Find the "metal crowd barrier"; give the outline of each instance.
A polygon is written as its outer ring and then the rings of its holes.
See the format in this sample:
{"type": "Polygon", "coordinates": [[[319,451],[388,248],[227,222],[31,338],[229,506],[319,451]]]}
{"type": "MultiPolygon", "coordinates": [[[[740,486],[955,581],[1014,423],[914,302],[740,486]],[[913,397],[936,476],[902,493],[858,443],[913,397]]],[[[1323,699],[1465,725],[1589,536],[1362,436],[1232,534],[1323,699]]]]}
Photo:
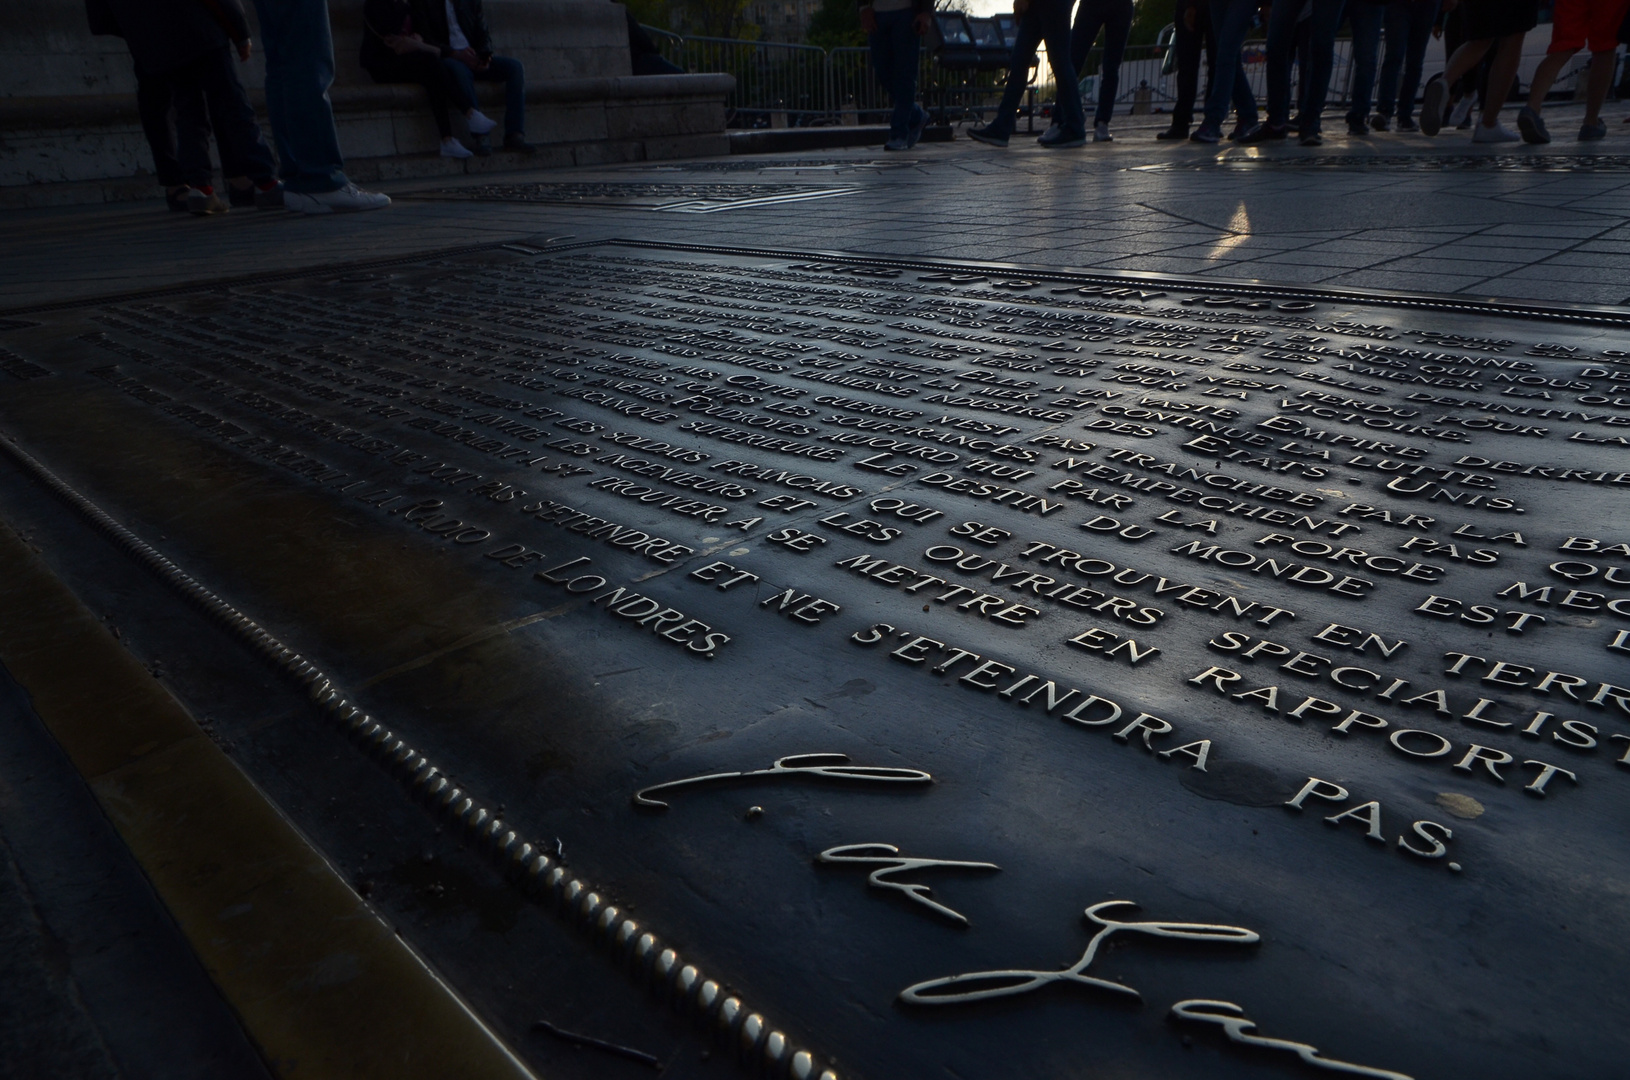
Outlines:
{"type": "MultiPolygon", "coordinates": [[[[736,77],[736,87],[727,102],[731,128],[793,127],[884,123],[890,110],[887,94],[873,73],[867,47],[845,47],[828,50],[813,46],[734,39],[685,36],[645,27],[664,57],[691,72],[726,72],[736,77]]],[[[943,64],[925,47],[920,60],[919,89],[938,120],[950,122],[982,117],[1000,98],[1006,72],[943,64]]],[[[1115,105],[1117,116],[1136,111],[1167,111],[1176,97],[1176,64],[1169,56],[1169,27],[1157,44],[1128,47],[1124,53],[1115,105]]],[[[1350,40],[1339,39],[1327,103],[1336,107],[1348,103],[1352,64],[1350,40]]],[[[1243,57],[1248,83],[1265,107],[1266,71],[1261,41],[1247,42],[1243,57]]],[[[1045,60],[1032,71],[1032,82],[1023,112],[1035,115],[1041,111],[1036,102],[1052,102],[1055,88],[1045,60]]],[[[1092,49],[1078,74],[1089,109],[1096,105],[1104,50],[1092,49]]],[[[1203,93],[1206,63],[1202,57],[1200,89],[1203,93]]]]}

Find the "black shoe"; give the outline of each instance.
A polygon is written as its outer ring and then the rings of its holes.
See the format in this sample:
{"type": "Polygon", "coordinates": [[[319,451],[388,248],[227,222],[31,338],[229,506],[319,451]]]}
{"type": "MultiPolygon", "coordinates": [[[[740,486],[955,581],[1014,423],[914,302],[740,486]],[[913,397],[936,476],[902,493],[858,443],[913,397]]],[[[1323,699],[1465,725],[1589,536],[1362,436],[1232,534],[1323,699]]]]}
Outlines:
{"type": "Polygon", "coordinates": [[[1369,126],[1363,118],[1359,118],[1347,117],[1347,123],[1349,135],[1355,137],[1368,137],[1371,133],[1369,126]]]}
{"type": "Polygon", "coordinates": [[[989,145],[1003,148],[1007,147],[1011,137],[1009,132],[992,124],[988,124],[967,129],[965,133],[970,139],[989,145]]]}
{"type": "Polygon", "coordinates": [[[537,147],[527,142],[523,133],[516,132],[506,135],[502,147],[509,152],[525,154],[532,154],[537,151],[537,147]]]}
{"type": "Polygon", "coordinates": [[[1253,122],[1248,123],[1242,120],[1238,122],[1227,138],[1232,142],[1243,142],[1253,134],[1261,127],[1261,123],[1253,122]]]}
{"type": "Polygon", "coordinates": [[[179,212],[188,212],[188,198],[192,190],[189,186],[183,186],[173,192],[167,190],[165,195],[167,207],[170,211],[179,212]]]}
{"type": "Polygon", "coordinates": [[[1288,138],[1289,132],[1289,125],[1274,125],[1263,123],[1239,141],[1243,144],[1258,144],[1271,141],[1282,141],[1288,138]]]}
{"type": "Polygon", "coordinates": [[[1322,145],[1322,135],[1318,132],[1314,131],[1312,132],[1303,132],[1299,137],[1299,145],[1306,147],[1316,147],[1322,145]]]}
{"type": "Polygon", "coordinates": [[[1163,141],[1179,141],[1186,140],[1189,136],[1189,126],[1173,124],[1169,129],[1156,133],[1156,139],[1163,141]]]}

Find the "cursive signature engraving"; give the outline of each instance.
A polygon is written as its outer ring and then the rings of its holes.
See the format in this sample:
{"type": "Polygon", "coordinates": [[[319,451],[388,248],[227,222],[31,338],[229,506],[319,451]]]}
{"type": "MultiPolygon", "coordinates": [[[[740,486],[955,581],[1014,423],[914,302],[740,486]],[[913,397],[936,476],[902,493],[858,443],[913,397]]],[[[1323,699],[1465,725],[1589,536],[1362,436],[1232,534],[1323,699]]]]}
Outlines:
{"type": "Polygon", "coordinates": [[[1317,1049],[1308,1044],[1251,1034],[1257,1025],[1245,1017],[1243,1008],[1235,1003],[1216,1000],[1190,999],[1178,1002],[1171,1007],[1171,1015],[1177,1019],[1214,1024],[1223,1028],[1230,1040],[1244,1045],[1293,1052],[1304,1062],[1320,1069],[1349,1075],[1375,1078],[1379,1080],[1414,1080],[1410,1076],[1398,1072],[1349,1063],[1323,1057],[1317,1049]]]}
{"type": "Polygon", "coordinates": [[[899,993],[900,1000],[911,1004],[928,1005],[960,1004],[1030,993],[1056,982],[1069,982],[1102,989],[1141,1000],[1139,992],[1127,985],[1083,974],[1094,960],[1101,944],[1117,932],[1131,932],[1159,938],[1248,945],[1260,940],[1258,933],[1245,928],[1218,924],[1167,922],[1122,922],[1100,914],[1115,907],[1138,908],[1135,902],[1111,899],[1093,905],[1085,910],[1085,918],[1102,927],[1092,938],[1079,961],[1060,972],[1016,969],[972,972],[916,983],[899,993]]]}
{"type": "Polygon", "coordinates": [[[991,863],[900,856],[898,847],[881,843],[860,843],[829,848],[819,854],[817,861],[823,863],[847,863],[879,866],[867,877],[871,886],[903,893],[910,899],[964,926],[970,925],[967,918],[953,909],[930,898],[931,888],[923,884],[888,880],[892,874],[932,868],[953,868],[996,871],[1001,868],[991,863]]]}
{"type": "Polygon", "coordinates": [[[845,782],[867,782],[921,784],[932,783],[932,775],[917,769],[852,765],[848,755],[837,753],[808,753],[786,756],[776,760],[770,768],[749,771],[727,772],[691,777],[650,786],[635,793],[633,801],[636,806],[657,809],[667,809],[667,802],[649,797],[652,793],[719,781],[767,777],[802,776],[845,782]]]}

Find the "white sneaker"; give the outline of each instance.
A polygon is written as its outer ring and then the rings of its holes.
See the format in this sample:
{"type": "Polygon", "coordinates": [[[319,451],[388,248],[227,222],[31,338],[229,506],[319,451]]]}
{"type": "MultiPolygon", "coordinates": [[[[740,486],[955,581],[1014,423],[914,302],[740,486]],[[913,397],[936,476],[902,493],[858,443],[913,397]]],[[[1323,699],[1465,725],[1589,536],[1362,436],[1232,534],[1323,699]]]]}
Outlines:
{"type": "Polygon", "coordinates": [[[472,135],[484,135],[489,133],[497,127],[497,123],[486,116],[478,109],[471,109],[466,115],[468,126],[472,135]]]}
{"type": "Polygon", "coordinates": [[[1457,128],[1467,120],[1475,103],[1475,94],[1468,93],[1454,104],[1445,123],[1452,128],[1457,128]]]}
{"type": "Polygon", "coordinates": [[[472,151],[454,138],[443,139],[440,145],[440,156],[447,158],[460,159],[466,159],[474,156],[472,151]]]}
{"type": "Polygon", "coordinates": [[[391,204],[390,198],[382,193],[363,191],[354,184],[349,184],[336,191],[318,193],[304,193],[284,190],[284,204],[287,210],[309,214],[321,214],[372,210],[384,208],[391,204]]]}
{"type": "Polygon", "coordinates": [[[1516,133],[1512,132],[1497,121],[1495,125],[1491,127],[1481,123],[1477,124],[1474,130],[1472,141],[1479,144],[1521,142],[1521,137],[1516,133]]]}

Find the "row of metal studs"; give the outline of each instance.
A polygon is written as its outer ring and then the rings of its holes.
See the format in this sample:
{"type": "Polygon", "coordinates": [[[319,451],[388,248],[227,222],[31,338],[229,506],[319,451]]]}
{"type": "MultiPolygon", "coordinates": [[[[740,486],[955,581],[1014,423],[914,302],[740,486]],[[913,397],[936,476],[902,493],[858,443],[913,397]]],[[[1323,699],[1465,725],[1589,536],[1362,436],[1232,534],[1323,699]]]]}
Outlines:
{"type": "MultiPolygon", "coordinates": [[[[347,699],[321,670],[201,584],[27,454],[8,435],[0,446],[50,490],[173,588],[230,629],[286,675],[300,683],[321,714],[403,783],[410,795],[452,825],[458,826],[464,840],[495,863],[510,881],[531,898],[552,905],[575,929],[611,947],[613,957],[628,966],[635,980],[656,993],[671,987],[673,1008],[736,1047],[741,1064],[770,1076],[807,1080],[817,1077],[815,1057],[807,1050],[795,1049],[787,1036],[691,964],[586,884],[507,826],[503,820],[385,726],[347,699]]],[[[840,1080],[831,1068],[820,1071],[818,1080],[840,1080]]]]}

